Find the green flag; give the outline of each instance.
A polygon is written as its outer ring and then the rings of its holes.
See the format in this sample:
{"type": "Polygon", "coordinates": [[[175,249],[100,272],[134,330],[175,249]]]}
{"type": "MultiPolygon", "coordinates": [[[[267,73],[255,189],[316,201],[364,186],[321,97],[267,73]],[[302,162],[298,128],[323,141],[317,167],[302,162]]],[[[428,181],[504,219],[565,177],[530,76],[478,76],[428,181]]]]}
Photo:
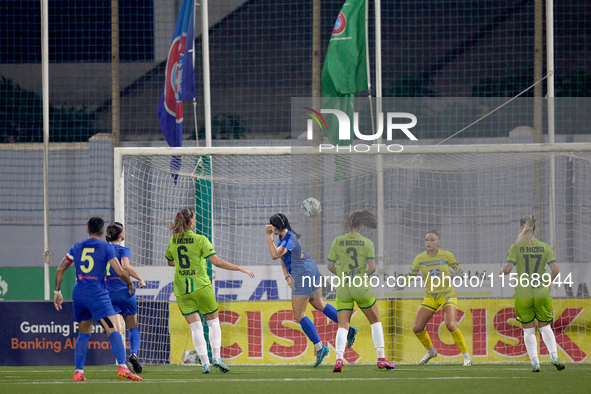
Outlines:
{"type": "MultiPolygon", "coordinates": [[[[343,6],[336,20],[330,42],[328,47],[322,72],[322,108],[341,110],[348,115],[351,127],[348,140],[339,140],[339,126],[336,116],[331,114],[326,115],[327,128],[325,132],[329,141],[333,145],[345,146],[352,144],[352,134],[355,93],[369,90],[366,33],[366,0],[349,0],[343,6]]],[[[336,155],[335,160],[335,182],[343,179],[348,170],[349,164],[349,157],[336,155]]]]}
{"type": "Polygon", "coordinates": [[[322,76],[323,97],[339,97],[369,90],[368,80],[366,36],[366,0],[349,0],[343,7],[338,15],[327,51],[322,76]]]}
{"type": "MultiPolygon", "coordinates": [[[[322,72],[322,108],[331,109],[338,109],[348,114],[352,128],[354,111],[353,98],[355,93],[369,90],[366,36],[366,0],[349,0],[343,6],[337,18],[328,48],[322,72]]],[[[351,140],[339,140],[338,135],[339,130],[336,116],[328,114],[326,118],[328,127],[327,134],[330,143],[334,145],[351,145],[351,140]]]]}

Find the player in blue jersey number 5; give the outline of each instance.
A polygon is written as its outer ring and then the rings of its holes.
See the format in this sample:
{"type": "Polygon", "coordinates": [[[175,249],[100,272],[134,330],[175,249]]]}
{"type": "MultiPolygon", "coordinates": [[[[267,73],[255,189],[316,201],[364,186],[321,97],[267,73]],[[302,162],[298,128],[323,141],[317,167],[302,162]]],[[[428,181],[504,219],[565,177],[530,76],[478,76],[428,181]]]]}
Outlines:
{"type": "Polygon", "coordinates": [[[80,330],[75,346],[75,362],[76,368],[73,381],[86,381],[83,369],[89,341],[92,331],[92,318],[101,323],[108,335],[112,350],[118,364],[117,376],[135,381],[144,380],[130,371],[126,364],[125,349],[122,338],[115,325],[116,314],[113,308],[108,292],[105,287],[105,279],[108,263],[126,285],[130,295],[134,293],[134,287],[128,274],[122,268],[119,262],[113,245],[101,240],[104,230],[104,220],[99,217],[93,217],[88,220],[87,229],[89,238],[72,246],[56,271],[54,303],[56,310],[62,310],[63,297],[60,290],[64,272],[74,262],[76,273],[76,281],[72,295],[74,316],[80,330]]]}

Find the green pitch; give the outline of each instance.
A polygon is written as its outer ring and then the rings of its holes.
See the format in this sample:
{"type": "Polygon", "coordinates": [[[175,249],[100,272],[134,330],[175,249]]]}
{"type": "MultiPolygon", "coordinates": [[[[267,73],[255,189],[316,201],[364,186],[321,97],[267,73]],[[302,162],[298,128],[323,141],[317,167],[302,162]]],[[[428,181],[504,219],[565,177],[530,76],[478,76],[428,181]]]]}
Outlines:
{"type": "Polygon", "coordinates": [[[463,367],[459,365],[399,365],[392,371],[379,370],[373,365],[347,365],[340,374],[332,373],[333,365],[322,365],[316,369],[310,366],[231,366],[231,371],[225,375],[215,368],[209,376],[200,374],[201,368],[197,366],[144,366],[143,382],[132,382],[116,377],[116,366],[86,367],[85,372],[88,382],[72,382],[74,367],[0,367],[0,393],[58,393],[63,394],[98,393],[113,393],[118,392],[128,394],[200,392],[205,393],[272,393],[290,394],[339,392],[344,393],[374,393],[383,392],[452,394],[465,393],[574,393],[587,392],[591,386],[591,366],[587,364],[567,364],[565,371],[558,371],[550,364],[543,364],[541,373],[531,373],[529,364],[477,364],[470,367],[463,367]]]}

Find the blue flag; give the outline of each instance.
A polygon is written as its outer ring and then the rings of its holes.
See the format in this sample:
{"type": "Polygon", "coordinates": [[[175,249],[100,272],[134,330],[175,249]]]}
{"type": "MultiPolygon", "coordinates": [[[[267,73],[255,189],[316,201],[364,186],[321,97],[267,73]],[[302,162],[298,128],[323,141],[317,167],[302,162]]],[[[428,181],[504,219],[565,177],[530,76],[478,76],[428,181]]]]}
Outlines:
{"type": "MultiPolygon", "coordinates": [[[[158,114],[162,131],[169,146],[174,147],[182,147],[183,113],[183,100],[193,99],[195,95],[195,80],[192,57],[192,53],[194,46],[194,0],[184,0],[178,16],[166,64],[166,76],[158,110],[158,114]]],[[[181,162],[180,157],[173,157],[171,164],[171,170],[179,170],[181,162]]]]}

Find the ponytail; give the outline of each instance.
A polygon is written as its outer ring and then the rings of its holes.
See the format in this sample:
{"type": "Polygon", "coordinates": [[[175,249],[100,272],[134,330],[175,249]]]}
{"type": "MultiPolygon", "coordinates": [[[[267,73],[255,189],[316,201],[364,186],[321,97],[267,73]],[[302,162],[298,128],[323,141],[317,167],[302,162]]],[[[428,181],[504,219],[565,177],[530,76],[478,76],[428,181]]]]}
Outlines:
{"type": "Polygon", "coordinates": [[[520,218],[520,226],[523,226],[523,228],[518,235],[516,243],[523,242],[529,245],[532,245],[535,238],[534,234],[535,230],[535,216],[531,215],[520,218]]]}
{"type": "Polygon", "coordinates": [[[107,228],[107,233],[105,238],[107,242],[113,242],[118,240],[124,228],[122,224],[119,222],[112,222],[107,228]]]}
{"type": "Polygon", "coordinates": [[[182,237],[185,231],[191,230],[191,219],[195,217],[195,212],[190,208],[184,208],[176,213],[174,224],[168,227],[173,233],[173,238],[178,238],[182,237]]]}
{"type": "Polygon", "coordinates": [[[356,229],[361,227],[362,225],[373,229],[377,228],[377,220],[375,216],[368,210],[358,210],[350,213],[343,221],[344,226],[350,229],[356,229]]]}
{"type": "Polygon", "coordinates": [[[281,213],[276,213],[278,214],[274,214],[269,220],[269,223],[275,227],[279,232],[284,231],[282,230],[287,229],[297,236],[296,237],[298,240],[301,236],[301,235],[295,232],[291,227],[289,221],[285,215],[281,213]]]}

